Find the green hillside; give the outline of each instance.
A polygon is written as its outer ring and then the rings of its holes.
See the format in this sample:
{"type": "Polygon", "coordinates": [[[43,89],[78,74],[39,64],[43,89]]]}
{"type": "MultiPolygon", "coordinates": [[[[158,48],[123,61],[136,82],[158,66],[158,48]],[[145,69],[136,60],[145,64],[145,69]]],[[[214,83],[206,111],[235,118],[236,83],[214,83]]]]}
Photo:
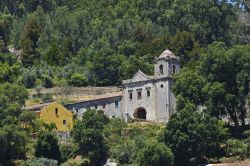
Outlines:
{"type": "MultiPolygon", "coordinates": [[[[250,157],[250,127],[249,123],[250,93],[250,5],[249,0],[0,0],[0,166],[35,166],[39,165],[54,166],[62,165],[87,166],[101,166],[109,159],[119,165],[164,166],[180,166],[184,165],[191,166],[207,163],[242,160],[250,157]],[[180,72],[174,75],[174,84],[172,89],[177,99],[177,111],[166,124],[158,124],[150,122],[132,122],[126,123],[120,119],[110,119],[101,111],[89,110],[84,113],[82,119],[74,119],[74,125],[69,138],[61,138],[56,131],[55,126],[43,123],[34,112],[24,110],[25,103],[36,103],[49,101],[58,94],[68,95],[73,93],[78,101],[82,96],[77,96],[83,92],[84,87],[103,87],[107,86],[120,87],[123,79],[131,78],[140,68],[145,74],[152,75],[154,60],[167,48],[180,58],[181,68],[180,72]]],[[[103,93],[96,90],[96,94],[103,93]]]]}

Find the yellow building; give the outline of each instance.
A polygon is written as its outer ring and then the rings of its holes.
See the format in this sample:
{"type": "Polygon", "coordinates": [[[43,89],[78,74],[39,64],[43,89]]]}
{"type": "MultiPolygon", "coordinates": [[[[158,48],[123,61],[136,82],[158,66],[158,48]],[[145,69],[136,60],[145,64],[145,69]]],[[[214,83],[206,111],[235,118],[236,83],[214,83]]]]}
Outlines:
{"type": "Polygon", "coordinates": [[[42,108],[40,113],[40,117],[44,122],[49,124],[50,123],[55,123],[56,126],[58,131],[68,131],[72,129],[73,125],[73,114],[60,104],[55,102],[53,102],[48,105],[42,108]]]}

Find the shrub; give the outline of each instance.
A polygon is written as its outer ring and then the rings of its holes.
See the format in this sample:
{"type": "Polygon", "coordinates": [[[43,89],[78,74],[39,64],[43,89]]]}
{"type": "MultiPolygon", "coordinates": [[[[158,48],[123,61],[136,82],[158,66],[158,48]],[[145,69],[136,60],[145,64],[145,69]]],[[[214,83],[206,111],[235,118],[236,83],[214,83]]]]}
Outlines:
{"type": "Polygon", "coordinates": [[[113,147],[111,147],[109,153],[110,153],[110,157],[115,159],[120,165],[131,164],[134,158],[133,153],[134,155],[134,148],[135,144],[133,140],[125,139],[121,139],[120,141],[119,139],[119,144],[113,147]]]}
{"type": "Polygon", "coordinates": [[[77,148],[74,144],[70,143],[68,144],[61,144],[60,147],[61,158],[61,162],[65,162],[69,159],[73,157],[75,153],[77,148]]]}
{"type": "Polygon", "coordinates": [[[243,140],[237,139],[229,139],[227,142],[227,146],[226,150],[227,156],[239,156],[239,158],[243,159],[247,157],[250,152],[250,139],[241,139],[243,140]]]}
{"type": "Polygon", "coordinates": [[[247,137],[248,138],[250,138],[250,130],[247,130],[243,132],[243,135],[247,137]]]}
{"type": "Polygon", "coordinates": [[[46,88],[52,88],[53,86],[53,82],[52,78],[48,76],[44,76],[42,79],[42,86],[46,88]]]}
{"type": "Polygon", "coordinates": [[[85,158],[80,158],[82,159],[76,158],[78,159],[71,159],[73,158],[70,159],[65,163],[60,166],[90,166],[90,162],[89,159],[85,158]]]}
{"type": "Polygon", "coordinates": [[[43,94],[41,97],[42,100],[45,104],[45,102],[49,102],[52,101],[53,97],[52,99],[52,94],[50,94],[46,93],[48,94],[43,94]]]}
{"type": "Polygon", "coordinates": [[[24,166],[58,166],[58,161],[50,159],[44,158],[35,158],[30,161],[27,161],[24,166]]]}
{"type": "Polygon", "coordinates": [[[154,143],[150,143],[141,150],[138,157],[138,161],[140,166],[150,166],[154,165],[161,166],[172,166],[174,157],[173,154],[170,149],[163,144],[164,143],[155,142],[154,143]]]}
{"type": "Polygon", "coordinates": [[[69,81],[69,84],[75,86],[79,87],[83,86],[87,86],[88,85],[88,81],[87,77],[81,74],[77,73],[76,73],[72,75],[69,81]]]}
{"type": "Polygon", "coordinates": [[[33,71],[25,70],[24,69],[22,76],[22,81],[23,85],[27,88],[34,88],[35,86],[36,80],[36,76],[34,72],[33,71]]]}

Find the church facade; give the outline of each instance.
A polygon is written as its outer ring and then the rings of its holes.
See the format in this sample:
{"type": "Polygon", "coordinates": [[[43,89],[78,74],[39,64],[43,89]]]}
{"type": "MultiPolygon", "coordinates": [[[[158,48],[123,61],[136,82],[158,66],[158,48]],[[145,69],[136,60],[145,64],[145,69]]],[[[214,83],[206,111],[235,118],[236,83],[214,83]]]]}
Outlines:
{"type": "Polygon", "coordinates": [[[133,78],[123,81],[122,86],[122,92],[114,94],[104,95],[104,96],[94,100],[84,101],[65,105],[66,108],[76,113],[79,117],[88,109],[95,109],[103,111],[109,117],[118,117],[126,119],[143,119],[148,121],[163,122],[167,122],[172,114],[175,112],[176,104],[176,100],[174,95],[171,90],[171,88],[173,85],[173,74],[177,73],[180,69],[180,65],[179,60],[171,51],[166,50],[155,60],[154,69],[154,76],[148,76],[141,71],[140,70],[135,74],[133,78]]]}
{"type": "Polygon", "coordinates": [[[150,120],[148,121],[166,122],[175,111],[176,105],[176,100],[174,95],[171,90],[171,88],[173,85],[173,74],[177,73],[180,69],[180,65],[179,60],[171,51],[166,50],[155,60],[154,69],[154,76],[148,76],[141,71],[140,70],[136,73],[132,79],[127,80],[123,81],[123,95],[122,102],[123,106],[122,109],[124,113],[124,117],[128,116],[132,118],[136,118],[150,120]]]}

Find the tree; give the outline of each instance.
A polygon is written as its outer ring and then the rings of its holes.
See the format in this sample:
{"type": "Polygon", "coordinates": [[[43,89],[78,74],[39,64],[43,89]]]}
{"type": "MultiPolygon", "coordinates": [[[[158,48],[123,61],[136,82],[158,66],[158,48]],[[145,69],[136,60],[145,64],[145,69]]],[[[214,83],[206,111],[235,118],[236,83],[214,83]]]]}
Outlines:
{"type": "Polygon", "coordinates": [[[208,83],[211,84],[207,87],[209,87],[210,102],[208,102],[208,107],[211,107],[213,104],[214,110],[223,110],[223,107],[230,116],[234,123],[237,128],[240,124],[244,127],[245,126],[246,108],[247,95],[249,94],[249,80],[250,62],[250,58],[249,53],[250,49],[249,45],[237,45],[229,49],[224,43],[220,42],[215,42],[209,46],[206,53],[202,56],[201,63],[200,67],[198,69],[201,74],[202,75],[207,78],[208,83]]]}
{"type": "Polygon", "coordinates": [[[173,115],[167,124],[165,132],[165,143],[171,148],[173,153],[175,157],[174,162],[175,165],[181,165],[185,162],[185,165],[195,165],[200,164],[206,162],[207,158],[215,157],[219,157],[222,153],[221,147],[221,143],[226,139],[227,135],[227,129],[223,127],[223,122],[216,119],[204,113],[194,111],[194,110],[191,111],[189,107],[185,107],[184,109],[173,115]]]}
{"type": "Polygon", "coordinates": [[[91,75],[91,81],[97,85],[104,86],[110,85],[114,85],[121,82],[121,81],[123,74],[123,67],[125,59],[125,57],[123,56],[114,54],[114,52],[109,48],[104,48],[106,49],[102,49],[99,51],[97,53],[93,58],[92,60],[92,64],[89,68],[91,75]]]}
{"type": "Polygon", "coordinates": [[[9,13],[1,14],[0,12],[0,41],[1,41],[3,45],[2,46],[2,50],[1,48],[0,52],[7,52],[7,48],[9,40],[10,33],[10,29],[9,27],[11,26],[12,20],[13,19],[11,15],[9,13]]]}
{"type": "Polygon", "coordinates": [[[10,165],[11,160],[19,159],[23,159],[25,156],[26,150],[27,136],[20,124],[19,118],[22,111],[21,107],[23,106],[27,97],[28,97],[27,92],[23,87],[13,84],[7,83],[3,83],[5,84],[0,85],[0,146],[1,144],[0,153],[0,164],[6,165],[10,165]]]}
{"type": "Polygon", "coordinates": [[[21,86],[14,84],[9,83],[5,83],[0,86],[0,95],[2,95],[2,99],[5,98],[5,103],[1,103],[1,108],[3,108],[3,109],[10,105],[11,104],[16,104],[21,107],[25,104],[25,101],[28,97],[28,91],[22,86],[21,86]],[[4,107],[5,105],[6,107],[4,107]]]}
{"type": "Polygon", "coordinates": [[[88,110],[83,114],[82,119],[82,123],[85,128],[97,129],[98,130],[103,130],[105,123],[106,125],[109,121],[108,117],[106,115],[105,116],[103,111],[90,110],[88,110]]]}
{"type": "Polygon", "coordinates": [[[30,16],[25,25],[24,32],[22,39],[22,54],[21,58],[23,63],[23,65],[28,66],[32,65],[35,60],[39,58],[39,54],[36,50],[37,46],[37,43],[41,33],[41,28],[38,24],[36,19],[34,16],[30,16]]]}
{"type": "Polygon", "coordinates": [[[55,134],[49,131],[42,131],[41,133],[40,131],[37,142],[35,146],[35,156],[38,157],[43,157],[45,158],[57,160],[60,164],[61,159],[61,155],[60,152],[57,138],[55,134]]]}
{"type": "Polygon", "coordinates": [[[82,126],[81,126],[78,124],[77,123],[74,131],[73,129],[73,138],[78,145],[79,147],[78,154],[83,155],[81,156],[87,157],[90,161],[91,165],[98,166],[100,166],[106,163],[107,157],[107,152],[108,150],[106,145],[105,144],[104,139],[100,130],[93,129],[87,128],[87,129],[82,126]]]}
{"type": "Polygon", "coordinates": [[[93,110],[88,110],[83,114],[82,121],[78,121],[76,122],[72,131],[72,136],[74,140],[77,144],[79,148],[78,153],[79,154],[89,159],[91,163],[91,165],[97,165],[97,166],[105,164],[107,159],[107,147],[104,141],[103,132],[104,125],[108,122],[108,118],[102,113],[104,112],[93,110]]]}
{"type": "Polygon", "coordinates": [[[139,155],[138,160],[140,166],[150,166],[154,165],[161,166],[172,166],[173,164],[174,156],[170,149],[163,144],[164,143],[155,142],[154,143],[150,143],[145,147],[141,150],[139,155]]]}
{"type": "Polygon", "coordinates": [[[193,63],[197,60],[199,59],[201,48],[200,50],[199,42],[195,41],[194,34],[190,32],[185,32],[185,31],[183,32],[177,32],[176,35],[171,38],[170,43],[170,49],[174,52],[176,56],[180,57],[180,60],[181,66],[187,65],[186,64],[191,61],[193,63]]]}
{"type": "Polygon", "coordinates": [[[16,81],[18,76],[19,76],[20,72],[21,65],[20,64],[17,60],[17,59],[14,55],[10,54],[6,54],[2,53],[1,55],[0,53],[0,82],[2,83],[6,82],[10,82],[12,83],[16,81]]]}
{"type": "Polygon", "coordinates": [[[21,79],[23,85],[27,88],[33,88],[35,87],[36,79],[36,73],[33,71],[27,69],[23,71],[22,78],[21,77],[22,81],[21,79]]]}
{"type": "Polygon", "coordinates": [[[23,132],[22,128],[19,127],[21,126],[14,124],[6,124],[3,126],[0,125],[0,146],[1,144],[0,153],[0,164],[7,165],[9,165],[11,160],[19,159],[23,159],[25,156],[26,151],[26,147],[27,137],[25,132],[23,132]]]}
{"type": "Polygon", "coordinates": [[[205,78],[200,75],[199,73],[194,70],[191,70],[187,68],[185,68],[178,74],[174,76],[175,82],[173,89],[175,95],[178,96],[178,95],[182,96],[185,100],[188,100],[193,103],[197,106],[203,104],[204,104],[205,100],[206,100],[206,96],[204,88],[207,83],[205,78]]]}

